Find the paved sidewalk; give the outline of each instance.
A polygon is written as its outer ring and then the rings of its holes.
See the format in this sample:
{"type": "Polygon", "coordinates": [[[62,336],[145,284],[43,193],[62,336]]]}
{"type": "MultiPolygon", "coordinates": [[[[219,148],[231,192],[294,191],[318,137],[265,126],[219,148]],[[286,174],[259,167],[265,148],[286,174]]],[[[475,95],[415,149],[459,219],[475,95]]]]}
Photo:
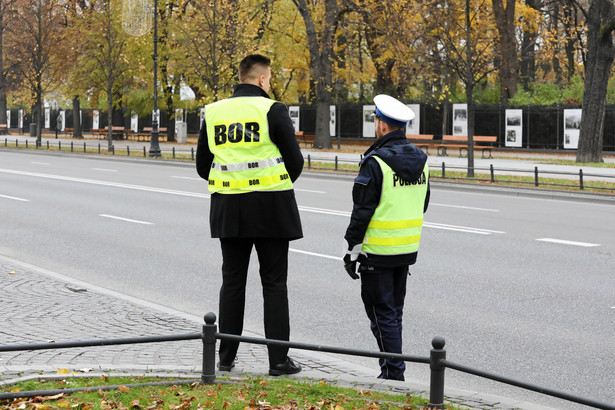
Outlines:
{"type": "MultiPolygon", "coordinates": [[[[91,285],[70,279],[59,274],[0,255],[0,275],[2,287],[0,302],[0,345],[45,343],[174,334],[199,333],[203,323],[203,319],[91,285]]],[[[176,378],[181,377],[201,378],[202,346],[200,340],[173,342],[0,353],[0,386],[27,379],[49,377],[62,369],[85,375],[107,374],[120,375],[157,375],[176,378]]],[[[292,349],[290,356],[303,366],[304,371],[290,377],[323,380],[340,385],[403,393],[412,392],[428,397],[428,368],[424,380],[411,380],[404,382],[387,381],[376,378],[377,368],[367,368],[344,360],[342,356],[292,349]]],[[[447,400],[474,409],[546,409],[530,403],[446,387],[447,400]]],[[[246,374],[267,376],[268,366],[266,346],[242,343],[240,348],[236,367],[229,375],[238,377],[246,374]]]]}

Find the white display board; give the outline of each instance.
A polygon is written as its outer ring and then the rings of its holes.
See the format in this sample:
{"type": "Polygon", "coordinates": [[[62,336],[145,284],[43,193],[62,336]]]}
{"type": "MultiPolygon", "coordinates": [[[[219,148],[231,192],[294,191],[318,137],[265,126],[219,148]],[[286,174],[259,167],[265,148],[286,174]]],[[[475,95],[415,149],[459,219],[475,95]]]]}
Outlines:
{"type": "Polygon", "coordinates": [[[409,121],[406,127],[406,134],[411,134],[416,135],[420,134],[420,104],[407,104],[408,107],[414,112],[415,116],[413,120],[409,121]]]}
{"type": "Polygon", "coordinates": [[[298,106],[289,106],[288,109],[289,109],[289,113],[295,132],[300,131],[300,107],[298,106]]]}
{"type": "Polygon", "coordinates": [[[92,129],[100,129],[100,113],[98,110],[94,110],[93,113],[93,122],[92,129]]]}
{"type": "Polygon", "coordinates": [[[42,128],[49,129],[50,127],[50,109],[48,108],[46,108],[44,114],[44,127],[42,128]]]}
{"type": "Polygon", "coordinates": [[[11,128],[11,111],[9,110],[6,111],[7,124],[7,128],[11,128]]]}
{"type": "Polygon", "coordinates": [[[59,113],[57,120],[56,127],[58,130],[63,131],[65,130],[65,126],[66,112],[61,110],[59,113]]]}
{"type": "Polygon", "coordinates": [[[18,112],[18,127],[20,130],[23,129],[23,109],[19,109],[18,112]]]}
{"type": "Polygon", "coordinates": [[[337,130],[336,126],[337,124],[336,119],[337,121],[336,114],[336,106],[334,105],[330,105],[330,116],[329,127],[330,135],[331,137],[336,136],[337,136],[337,130]]]}
{"type": "Polygon", "coordinates": [[[564,138],[563,145],[564,149],[578,149],[578,144],[579,136],[582,113],[582,109],[563,109],[564,125],[564,138]]]}
{"type": "Polygon", "coordinates": [[[158,123],[158,127],[159,129],[161,125],[160,122],[160,109],[156,110],[157,111],[152,110],[152,121],[156,120],[158,123]]]}
{"type": "Polygon", "coordinates": [[[183,122],[184,109],[176,109],[175,115],[175,119],[176,127],[178,126],[176,125],[183,122]]]}
{"type": "Polygon", "coordinates": [[[467,104],[453,104],[453,126],[452,135],[456,135],[467,136],[467,104]]]}
{"type": "Polygon", "coordinates": [[[205,120],[206,107],[202,107],[200,111],[200,120],[199,131],[200,131],[205,120]]]}
{"type": "Polygon", "coordinates": [[[364,105],[363,108],[363,137],[368,138],[375,138],[376,134],[375,133],[374,113],[376,108],[375,105],[364,105]]]}
{"type": "Polygon", "coordinates": [[[505,147],[522,147],[523,114],[523,110],[519,109],[506,109],[505,114],[506,121],[505,128],[506,132],[505,137],[505,147]]]}
{"type": "Polygon", "coordinates": [[[131,127],[130,129],[134,132],[138,132],[138,114],[133,114],[131,117],[131,127]]]}

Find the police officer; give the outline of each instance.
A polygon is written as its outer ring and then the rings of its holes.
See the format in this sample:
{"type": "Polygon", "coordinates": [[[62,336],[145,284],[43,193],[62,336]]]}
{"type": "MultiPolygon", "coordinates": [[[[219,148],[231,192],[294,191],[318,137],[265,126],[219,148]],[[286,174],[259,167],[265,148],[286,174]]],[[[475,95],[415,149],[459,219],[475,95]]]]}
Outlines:
{"type": "MultiPolygon", "coordinates": [[[[220,239],[223,260],[219,307],[219,328],[221,333],[241,335],[243,327],[246,282],[250,255],[254,246],[258,255],[264,302],[264,329],[267,338],[288,341],[290,332],[287,287],[287,274],[289,241],[303,237],[299,213],[293,190],[293,183],[302,171],[304,162],[286,105],[269,98],[271,71],[269,58],[256,54],[245,57],[239,64],[239,82],[231,97],[206,106],[205,117],[197,144],[196,166],[198,174],[207,181],[211,193],[210,226],[212,237],[220,239]]],[[[270,376],[298,373],[302,368],[287,357],[288,347],[268,346],[270,376]]],[[[239,342],[221,340],[218,369],[229,372],[234,366],[239,342]]]]}
{"type": "MultiPolygon", "coordinates": [[[[354,279],[361,279],[361,297],[380,351],[395,353],[402,353],[402,319],[409,265],[416,263],[424,214],[427,209],[429,198],[429,173],[426,154],[407,140],[405,134],[406,123],[415,117],[411,109],[393,97],[381,94],[374,98],[376,109],[374,117],[377,139],[365,153],[360,165],[360,169],[353,186],[353,207],[350,223],[345,234],[348,250],[343,259],[347,273],[354,279]]],[[[381,374],[377,377],[384,379],[404,380],[405,362],[396,360],[380,359],[381,374]]]]}

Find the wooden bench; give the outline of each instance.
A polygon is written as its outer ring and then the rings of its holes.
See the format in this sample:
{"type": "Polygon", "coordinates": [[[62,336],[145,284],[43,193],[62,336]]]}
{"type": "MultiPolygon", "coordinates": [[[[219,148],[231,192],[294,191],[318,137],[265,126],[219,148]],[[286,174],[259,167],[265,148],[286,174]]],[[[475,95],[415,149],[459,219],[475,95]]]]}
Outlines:
{"type": "MultiPolygon", "coordinates": [[[[144,127],[142,132],[134,132],[130,129],[126,134],[126,138],[132,140],[148,142],[151,138],[152,127],[144,127]]],[[[159,141],[163,139],[166,141],[168,136],[166,135],[167,129],[166,127],[158,127],[159,135],[159,141]]]]}
{"type": "MultiPolygon", "coordinates": [[[[436,145],[438,152],[438,156],[442,155],[447,156],[447,148],[454,148],[459,149],[459,156],[462,157],[465,149],[467,157],[468,144],[468,140],[467,136],[453,135],[443,135],[442,142],[444,143],[436,145]]],[[[489,154],[488,158],[493,158],[492,153],[493,145],[483,145],[486,144],[493,144],[497,142],[497,136],[473,136],[473,150],[480,150],[482,154],[482,158],[485,158],[485,152],[489,154]],[[481,145],[477,145],[478,142],[481,145]]]]}
{"type": "Polygon", "coordinates": [[[8,129],[8,125],[6,124],[0,124],[0,135],[7,135],[9,134],[8,129]]]}
{"type": "Polygon", "coordinates": [[[406,138],[416,146],[425,150],[426,154],[429,155],[429,147],[434,145],[433,138],[434,140],[434,135],[422,134],[406,134],[406,138]]]}
{"type": "MultiPolygon", "coordinates": [[[[112,126],[112,139],[124,139],[125,127],[121,126],[112,126]]],[[[104,139],[108,138],[108,131],[109,127],[107,126],[103,129],[91,129],[92,134],[95,135],[99,139],[104,139]]]]}
{"type": "Polygon", "coordinates": [[[307,135],[302,131],[297,131],[296,130],[295,135],[300,145],[302,141],[303,143],[306,148],[314,144],[315,135],[307,135]]]}

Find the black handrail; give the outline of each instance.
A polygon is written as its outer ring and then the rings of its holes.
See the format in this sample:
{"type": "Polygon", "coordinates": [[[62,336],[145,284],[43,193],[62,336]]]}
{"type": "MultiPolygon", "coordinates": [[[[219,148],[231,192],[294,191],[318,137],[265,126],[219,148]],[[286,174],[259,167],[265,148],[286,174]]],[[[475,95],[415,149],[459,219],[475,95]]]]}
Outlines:
{"type": "MultiPolygon", "coordinates": [[[[416,356],[401,354],[369,351],[336,347],[260,338],[227,334],[217,332],[216,317],[215,313],[209,312],[204,316],[205,322],[200,333],[159,336],[150,336],[127,338],[39,344],[31,344],[0,346],[0,352],[67,348],[162,342],[201,339],[203,344],[203,364],[200,382],[204,384],[214,384],[216,377],[215,370],[216,340],[231,340],[255,344],[284,346],[291,348],[366,357],[394,359],[417,363],[430,364],[431,373],[430,380],[430,408],[444,409],[444,379],[445,369],[448,368],[517,387],[600,409],[615,410],[615,405],[563,392],[477,369],[446,360],[445,339],[436,335],[433,339],[429,357],[416,356]]],[[[0,393],[0,400],[45,395],[50,391],[0,393]]],[[[72,391],[63,389],[62,393],[68,394],[72,391]]],[[[184,383],[187,381],[180,381],[174,383],[184,383]]],[[[155,383],[146,383],[141,385],[149,385],[155,383]]]]}

